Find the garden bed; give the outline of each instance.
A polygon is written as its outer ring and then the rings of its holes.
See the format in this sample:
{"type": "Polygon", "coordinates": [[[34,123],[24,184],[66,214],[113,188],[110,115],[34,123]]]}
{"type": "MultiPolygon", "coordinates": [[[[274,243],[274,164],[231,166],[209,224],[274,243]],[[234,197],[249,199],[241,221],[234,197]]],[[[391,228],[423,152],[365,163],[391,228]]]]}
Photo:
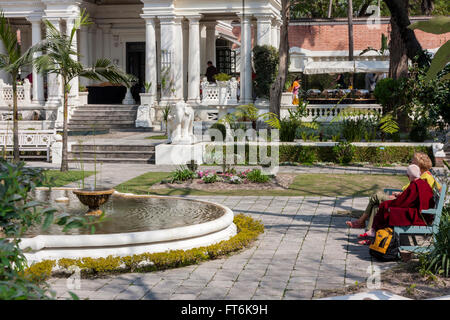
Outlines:
{"type": "Polygon", "coordinates": [[[191,189],[209,191],[215,190],[219,191],[224,190],[284,190],[289,189],[289,187],[293,182],[296,176],[295,174],[278,174],[277,176],[271,177],[269,181],[262,183],[252,182],[244,180],[239,184],[233,184],[228,182],[220,181],[210,183],[206,183],[200,178],[178,183],[171,183],[167,181],[162,181],[151,186],[149,190],[166,189],[191,189]]]}

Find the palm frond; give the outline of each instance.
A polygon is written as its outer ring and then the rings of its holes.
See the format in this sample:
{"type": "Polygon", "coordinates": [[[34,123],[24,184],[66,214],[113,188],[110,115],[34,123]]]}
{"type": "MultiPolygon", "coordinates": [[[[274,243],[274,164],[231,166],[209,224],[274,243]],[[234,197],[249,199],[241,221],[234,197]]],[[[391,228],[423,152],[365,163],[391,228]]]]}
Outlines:
{"type": "Polygon", "coordinates": [[[271,127],[275,129],[281,129],[281,126],[280,121],[276,114],[271,112],[268,112],[261,115],[261,116],[264,120],[264,122],[268,124],[271,127]]]}
{"type": "Polygon", "coordinates": [[[397,122],[392,114],[393,113],[387,113],[387,114],[383,116],[380,120],[380,130],[384,132],[389,134],[393,134],[399,131],[399,127],[397,122]]]}

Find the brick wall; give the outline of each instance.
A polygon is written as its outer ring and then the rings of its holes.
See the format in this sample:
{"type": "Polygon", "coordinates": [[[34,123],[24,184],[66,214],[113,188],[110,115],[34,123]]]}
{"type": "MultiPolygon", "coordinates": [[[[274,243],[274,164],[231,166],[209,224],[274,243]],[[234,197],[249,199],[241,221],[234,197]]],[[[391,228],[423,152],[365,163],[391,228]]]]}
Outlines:
{"type": "MultiPolygon", "coordinates": [[[[293,22],[289,27],[289,41],[290,47],[297,47],[314,51],[333,51],[348,50],[348,25],[342,21],[337,21],[335,24],[331,23],[299,23],[293,22]]],[[[370,46],[378,50],[381,46],[381,34],[384,33],[390,39],[390,24],[387,22],[377,25],[377,28],[371,28],[366,23],[354,24],[353,28],[354,40],[354,50],[363,50],[370,46]]],[[[431,49],[438,48],[450,39],[450,33],[440,35],[436,35],[423,32],[419,30],[415,30],[416,37],[424,49],[431,49]]],[[[240,40],[240,27],[236,25],[233,29],[233,34],[240,40]]],[[[252,27],[252,34],[254,32],[252,27]]]]}

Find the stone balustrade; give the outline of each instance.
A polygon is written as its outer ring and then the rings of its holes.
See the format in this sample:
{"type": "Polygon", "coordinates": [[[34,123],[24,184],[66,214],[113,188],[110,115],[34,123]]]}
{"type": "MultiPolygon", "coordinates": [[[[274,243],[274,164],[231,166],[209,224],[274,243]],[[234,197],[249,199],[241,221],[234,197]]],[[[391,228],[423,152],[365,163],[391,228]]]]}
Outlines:
{"type": "MultiPolygon", "coordinates": [[[[32,86],[28,79],[25,79],[23,85],[17,85],[17,97],[18,105],[28,105],[32,103],[31,96],[31,92],[32,86]]],[[[2,79],[0,79],[0,106],[12,106],[13,102],[13,90],[12,85],[4,83],[2,79]]]]}
{"type": "Polygon", "coordinates": [[[237,80],[233,77],[228,81],[217,81],[217,83],[209,83],[205,76],[201,83],[202,95],[201,104],[204,105],[222,105],[220,106],[232,105],[234,106],[238,104],[237,94],[238,84],[237,80]]]}

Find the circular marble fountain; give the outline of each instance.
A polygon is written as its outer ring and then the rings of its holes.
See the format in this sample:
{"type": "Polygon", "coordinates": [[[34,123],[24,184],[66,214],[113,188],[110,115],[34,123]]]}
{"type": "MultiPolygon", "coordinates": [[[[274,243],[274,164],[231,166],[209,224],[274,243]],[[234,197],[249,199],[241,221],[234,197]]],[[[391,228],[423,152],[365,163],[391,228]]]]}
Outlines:
{"type": "MultiPolygon", "coordinates": [[[[55,225],[44,231],[37,227],[30,229],[21,240],[20,247],[32,249],[25,256],[29,262],[40,261],[47,259],[93,257],[91,258],[105,257],[109,255],[124,256],[149,252],[149,253],[180,249],[184,250],[196,247],[204,246],[226,240],[235,235],[237,231],[233,221],[234,216],[232,211],[226,207],[215,203],[174,197],[126,194],[115,192],[107,203],[100,207],[105,213],[106,220],[96,225],[95,235],[88,230],[73,229],[63,233],[61,226],[55,225]]],[[[54,188],[50,191],[44,187],[35,191],[34,198],[48,203],[53,207],[58,209],[58,215],[65,213],[72,215],[84,216],[87,207],[82,204],[73,193],[73,189],[54,188]],[[68,201],[61,202],[55,200],[68,197],[68,201]]]]}

